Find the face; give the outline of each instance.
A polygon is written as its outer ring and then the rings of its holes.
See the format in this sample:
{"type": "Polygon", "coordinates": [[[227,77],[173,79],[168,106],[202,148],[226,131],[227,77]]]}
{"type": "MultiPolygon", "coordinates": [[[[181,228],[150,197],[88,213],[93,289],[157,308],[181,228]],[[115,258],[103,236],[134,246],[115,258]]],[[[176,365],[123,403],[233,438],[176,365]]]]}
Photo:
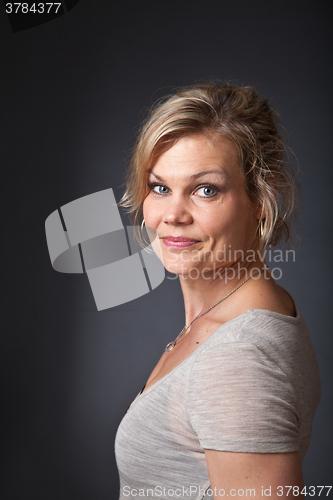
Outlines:
{"type": "Polygon", "coordinates": [[[236,147],[228,140],[200,135],[183,137],[170,149],[161,155],[149,173],[148,182],[148,194],[143,204],[143,210],[146,226],[155,229],[161,244],[164,265],[168,271],[184,276],[194,277],[203,272],[207,277],[218,269],[222,270],[240,261],[248,249],[253,248],[258,222],[258,211],[247,195],[244,173],[239,165],[236,147]]]}

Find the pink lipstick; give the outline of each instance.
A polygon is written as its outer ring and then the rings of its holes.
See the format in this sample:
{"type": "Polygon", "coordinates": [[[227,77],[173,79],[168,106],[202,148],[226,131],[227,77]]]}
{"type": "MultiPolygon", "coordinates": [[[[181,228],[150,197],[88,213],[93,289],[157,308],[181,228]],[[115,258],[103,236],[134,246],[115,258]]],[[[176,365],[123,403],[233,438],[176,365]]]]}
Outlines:
{"type": "Polygon", "coordinates": [[[180,249],[189,247],[194,245],[198,243],[200,241],[192,239],[183,237],[174,237],[168,236],[170,237],[166,237],[162,238],[165,245],[170,248],[180,248],[180,249]]]}

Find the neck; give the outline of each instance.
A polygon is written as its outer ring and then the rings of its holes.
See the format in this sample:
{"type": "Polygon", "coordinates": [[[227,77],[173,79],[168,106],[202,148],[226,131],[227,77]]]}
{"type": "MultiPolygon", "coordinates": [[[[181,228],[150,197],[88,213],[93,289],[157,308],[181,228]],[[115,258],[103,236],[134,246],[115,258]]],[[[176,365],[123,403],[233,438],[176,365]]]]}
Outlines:
{"type": "Polygon", "coordinates": [[[201,274],[194,279],[188,275],[179,277],[184,298],[186,325],[189,325],[194,318],[208,309],[231,292],[248,278],[254,277],[254,275],[265,268],[265,263],[261,261],[248,263],[238,262],[227,268],[222,268],[218,270],[211,271],[210,274],[201,274]]]}

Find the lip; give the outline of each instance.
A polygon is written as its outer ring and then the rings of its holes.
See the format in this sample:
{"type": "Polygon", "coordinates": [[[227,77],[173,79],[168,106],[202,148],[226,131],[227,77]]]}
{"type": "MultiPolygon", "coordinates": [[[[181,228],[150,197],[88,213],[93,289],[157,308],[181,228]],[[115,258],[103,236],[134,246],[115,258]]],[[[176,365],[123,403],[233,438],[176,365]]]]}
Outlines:
{"type": "Polygon", "coordinates": [[[184,237],[175,237],[169,236],[167,237],[163,237],[162,239],[165,245],[170,248],[186,248],[194,245],[198,243],[200,241],[198,240],[192,239],[184,237]]]}

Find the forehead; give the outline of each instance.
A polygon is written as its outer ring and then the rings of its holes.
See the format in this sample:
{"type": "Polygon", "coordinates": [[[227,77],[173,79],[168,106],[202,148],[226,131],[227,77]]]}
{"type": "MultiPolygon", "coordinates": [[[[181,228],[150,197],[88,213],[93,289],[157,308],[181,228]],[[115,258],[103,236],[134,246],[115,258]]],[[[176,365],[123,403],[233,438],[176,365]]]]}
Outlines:
{"type": "Polygon", "coordinates": [[[219,137],[215,137],[204,135],[192,135],[180,138],[173,146],[159,157],[149,172],[159,175],[193,174],[206,172],[205,171],[229,177],[235,175],[241,174],[241,170],[239,166],[238,152],[236,146],[229,140],[219,137]]]}

